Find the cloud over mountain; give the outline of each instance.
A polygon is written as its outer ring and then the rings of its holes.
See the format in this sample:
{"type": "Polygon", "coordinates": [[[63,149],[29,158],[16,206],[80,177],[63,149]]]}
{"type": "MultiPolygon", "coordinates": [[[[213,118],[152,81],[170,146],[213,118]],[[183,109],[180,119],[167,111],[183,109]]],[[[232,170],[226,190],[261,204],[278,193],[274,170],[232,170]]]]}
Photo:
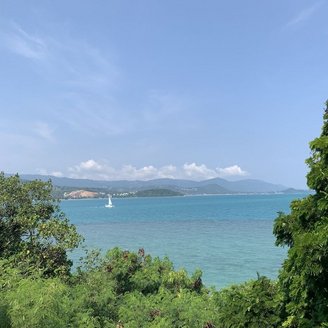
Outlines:
{"type": "Polygon", "coordinates": [[[98,162],[93,159],[89,159],[71,167],[68,170],[68,176],[74,178],[81,178],[101,180],[147,180],[161,178],[182,179],[201,180],[222,177],[229,177],[244,176],[248,174],[246,171],[242,170],[240,166],[234,165],[223,168],[208,168],[205,164],[187,163],[179,167],[175,166],[171,164],[159,167],[157,167],[150,165],[138,168],[130,164],[117,168],[113,167],[107,163],[103,162],[98,162]]]}

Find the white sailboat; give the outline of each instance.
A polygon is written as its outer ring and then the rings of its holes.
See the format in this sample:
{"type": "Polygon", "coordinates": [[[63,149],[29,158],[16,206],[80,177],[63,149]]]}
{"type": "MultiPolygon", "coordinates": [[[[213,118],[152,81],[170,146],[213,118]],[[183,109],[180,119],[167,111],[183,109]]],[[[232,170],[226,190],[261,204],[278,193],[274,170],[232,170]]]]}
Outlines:
{"type": "Polygon", "coordinates": [[[111,200],[111,196],[109,193],[108,198],[108,204],[104,205],[106,206],[104,207],[111,208],[115,206],[113,205],[111,200]]]}

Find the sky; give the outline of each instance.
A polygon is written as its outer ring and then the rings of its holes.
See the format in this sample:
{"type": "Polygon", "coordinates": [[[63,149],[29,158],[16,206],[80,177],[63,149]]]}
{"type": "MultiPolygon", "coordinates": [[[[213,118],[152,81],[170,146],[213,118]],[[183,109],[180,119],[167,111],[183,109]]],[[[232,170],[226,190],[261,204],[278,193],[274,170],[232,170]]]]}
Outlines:
{"type": "Polygon", "coordinates": [[[57,176],[111,180],[124,179],[183,178],[197,180],[220,177],[230,180],[246,179],[259,179],[296,188],[305,188],[307,168],[304,162],[310,155],[308,143],[320,134],[324,104],[328,96],[328,1],[282,0],[269,1],[253,0],[209,0],[205,1],[187,0],[96,0],[92,1],[64,0],[0,0],[0,170],[9,173],[51,174],[57,176]]]}

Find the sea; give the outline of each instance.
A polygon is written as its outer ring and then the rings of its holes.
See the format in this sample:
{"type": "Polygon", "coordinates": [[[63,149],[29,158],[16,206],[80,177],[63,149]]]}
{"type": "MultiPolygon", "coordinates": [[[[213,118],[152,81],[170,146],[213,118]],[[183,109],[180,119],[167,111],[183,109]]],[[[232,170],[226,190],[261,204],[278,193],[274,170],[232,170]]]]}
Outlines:
{"type": "MultiPolygon", "coordinates": [[[[163,258],[167,256],[173,263],[176,270],[184,268],[191,274],[197,269],[201,269],[203,273],[202,279],[205,285],[219,289],[251,279],[256,279],[258,274],[275,279],[287,254],[288,249],[275,246],[275,238],[272,232],[274,221],[278,212],[290,213],[289,206],[292,200],[306,196],[306,194],[267,194],[253,195],[223,195],[172,197],[118,198],[112,199],[114,208],[106,208],[107,199],[63,200],[60,206],[72,223],[76,225],[79,232],[85,239],[84,245],[89,249],[98,248],[104,253],[110,249],[117,246],[124,250],[136,251],[140,248],[144,248],[145,252],[153,257],[163,258]]],[[[76,266],[83,251],[80,249],[70,254],[76,266]]]]}

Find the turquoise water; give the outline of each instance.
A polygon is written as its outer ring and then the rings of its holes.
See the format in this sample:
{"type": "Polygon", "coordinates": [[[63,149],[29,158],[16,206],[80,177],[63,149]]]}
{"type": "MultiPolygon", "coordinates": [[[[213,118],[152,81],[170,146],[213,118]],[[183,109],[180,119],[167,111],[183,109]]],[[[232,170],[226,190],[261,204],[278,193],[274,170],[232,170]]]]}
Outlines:
{"type": "MultiPolygon", "coordinates": [[[[61,208],[78,228],[79,232],[85,237],[87,246],[91,248],[95,247],[105,250],[118,246],[124,249],[136,251],[142,247],[153,256],[163,257],[168,256],[173,262],[176,269],[183,267],[191,273],[198,267],[203,271],[203,280],[207,286],[223,287],[255,277],[257,272],[272,278],[276,277],[281,264],[286,255],[286,249],[275,247],[272,233],[273,221],[279,211],[289,212],[289,205],[292,199],[304,197],[304,195],[289,195],[277,194],[275,195],[241,195],[141,198],[113,199],[114,208],[104,208],[107,200],[103,199],[85,200],[66,200],[61,203],[61,208]]],[[[72,258],[78,258],[79,254],[75,253],[72,258]]]]}

